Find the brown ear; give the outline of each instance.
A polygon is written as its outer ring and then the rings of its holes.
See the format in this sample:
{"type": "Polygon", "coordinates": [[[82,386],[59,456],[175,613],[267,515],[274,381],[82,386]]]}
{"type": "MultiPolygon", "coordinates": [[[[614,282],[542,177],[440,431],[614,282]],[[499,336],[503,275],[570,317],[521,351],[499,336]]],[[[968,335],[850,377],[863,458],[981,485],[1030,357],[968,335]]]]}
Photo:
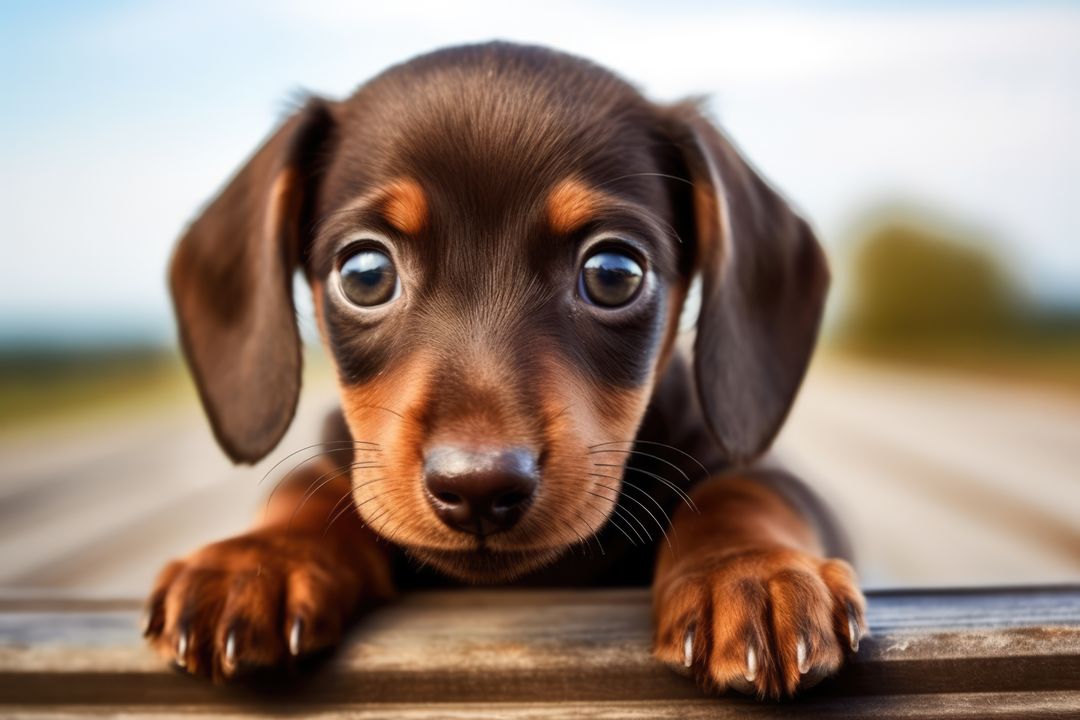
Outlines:
{"type": "Polygon", "coordinates": [[[262,458],[278,443],[292,419],[300,390],[301,348],[292,296],[292,278],[310,222],[318,152],[331,134],[333,123],[327,103],[314,99],[285,122],[248,161],[190,227],[175,249],[170,268],[170,287],[180,330],[181,344],[218,443],[234,461],[252,463],[262,458]]]}
{"type": "Polygon", "coordinates": [[[672,107],[674,138],[692,183],[695,266],[701,277],[702,298],[695,345],[695,375],[702,406],[712,431],[733,464],[744,464],[766,450],[781,427],[801,383],[815,343],[829,280],[825,257],[811,229],[742,158],[729,141],[691,104],[672,107]]]}

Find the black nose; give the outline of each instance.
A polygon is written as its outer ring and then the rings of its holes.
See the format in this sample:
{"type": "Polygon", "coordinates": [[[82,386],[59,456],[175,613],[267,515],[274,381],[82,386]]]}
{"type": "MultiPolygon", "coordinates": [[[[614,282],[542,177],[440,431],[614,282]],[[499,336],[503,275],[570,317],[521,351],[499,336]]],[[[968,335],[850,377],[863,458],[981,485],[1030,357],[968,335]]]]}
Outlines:
{"type": "Polygon", "coordinates": [[[522,448],[478,450],[454,446],[439,446],[426,451],[424,465],[424,480],[429,500],[436,513],[445,524],[457,530],[483,536],[508,529],[518,522],[530,504],[538,485],[536,458],[532,452],[522,448]]]}

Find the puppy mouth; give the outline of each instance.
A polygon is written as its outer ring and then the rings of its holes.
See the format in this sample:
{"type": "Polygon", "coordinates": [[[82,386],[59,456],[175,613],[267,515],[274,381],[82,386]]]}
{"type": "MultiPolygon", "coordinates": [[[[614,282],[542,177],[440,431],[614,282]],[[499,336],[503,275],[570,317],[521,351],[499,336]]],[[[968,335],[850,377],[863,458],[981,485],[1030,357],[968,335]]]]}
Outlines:
{"type": "Polygon", "coordinates": [[[430,565],[442,572],[457,579],[480,584],[492,584],[510,581],[553,562],[563,553],[561,549],[494,550],[481,539],[474,549],[458,550],[447,550],[408,546],[407,551],[417,559],[430,565]]]}

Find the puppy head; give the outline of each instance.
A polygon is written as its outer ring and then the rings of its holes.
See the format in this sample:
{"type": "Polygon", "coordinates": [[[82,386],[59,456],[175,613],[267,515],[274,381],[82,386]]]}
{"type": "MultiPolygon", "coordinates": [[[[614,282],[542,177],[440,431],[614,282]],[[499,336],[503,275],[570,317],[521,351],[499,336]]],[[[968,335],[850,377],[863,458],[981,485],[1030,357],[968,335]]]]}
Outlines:
{"type": "Polygon", "coordinates": [[[670,351],[690,278],[700,272],[703,292],[695,351],[697,385],[712,433],[732,462],[744,462],[766,449],[791,404],[813,344],[828,279],[814,236],[692,106],[656,107],[612,74],[581,60],[536,48],[497,44],[440,51],[388,70],[342,103],[312,100],[277,131],[193,224],[174,254],[171,279],[183,346],[217,439],[233,460],[253,462],[273,449],[290,422],[299,389],[299,342],[291,299],[291,274],[302,267],[312,289],[320,329],[337,368],[345,417],[354,437],[378,448],[353,473],[355,503],[370,526],[446,572],[477,581],[504,579],[537,567],[600,529],[619,498],[621,467],[595,468],[595,449],[630,446],[670,351]]]}

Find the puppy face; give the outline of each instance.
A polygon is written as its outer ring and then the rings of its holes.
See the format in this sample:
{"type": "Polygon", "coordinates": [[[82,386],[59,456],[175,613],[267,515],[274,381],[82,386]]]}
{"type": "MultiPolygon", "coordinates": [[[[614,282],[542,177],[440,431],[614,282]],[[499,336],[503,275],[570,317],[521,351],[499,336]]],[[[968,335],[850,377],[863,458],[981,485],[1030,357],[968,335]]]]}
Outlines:
{"type": "Polygon", "coordinates": [[[637,94],[606,74],[588,90],[559,73],[498,66],[480,56],[451,76],[436,65],[400,68],[361,89],[340,123],[342,142],[325,178],[319,209],[320,223],[307,264],[320,326],[338,371],[343,407],[353,438],[378,444],[364,459],[376,466],[354,470],[355,502],[369,525],[439,569],[475,580],[497,579],[529,570],[598,530],[617,501],[621,468],[596,469],[590,449],[633,438],[646,407],[664,350],[670,346],[686,283],[686,257],[675,229],[666,168],[654,152],[653,111],[637,94]],[[507,494],[520,501],[513,522],[446,522],[445,500],[465,502],[451,480],[444,499],[431,483],[432,457],[457,453],[465,476],[494,455],[523,458],[526,489],[509,479],[507,494]]]}
{"type": "Polygon", "coordinates": [[[174,254],[170,278],[184,349],[216,438],[232,459],[252,463],[272,450],[290,423],[299,391],[300,345],[291,295],[292,273],[302,267],[312,289],[322,335],[337,369],[344,413],[354,439],[366,442],[353,472],[355,505],[370,527],[445,572],[476,581],[506,579],[535,568],[599,530],[619,499],[623,453],[605,453],[605,469],[595,468],[590,452],[608,446],[629,449],[667,358],[691,275],[702,278],[702,304],[694,350],[696,385],[707,428],[722,455],[739,464],[766,449],[789,408],[813,346],[827,282],[824,260],[810,230],[691,105],[655,106],[614,75],[585,61],[542,49],[497,43],[440,51],[391,69],[342,102],[312,100],[277,130],[193,223],[174,254]]]}

